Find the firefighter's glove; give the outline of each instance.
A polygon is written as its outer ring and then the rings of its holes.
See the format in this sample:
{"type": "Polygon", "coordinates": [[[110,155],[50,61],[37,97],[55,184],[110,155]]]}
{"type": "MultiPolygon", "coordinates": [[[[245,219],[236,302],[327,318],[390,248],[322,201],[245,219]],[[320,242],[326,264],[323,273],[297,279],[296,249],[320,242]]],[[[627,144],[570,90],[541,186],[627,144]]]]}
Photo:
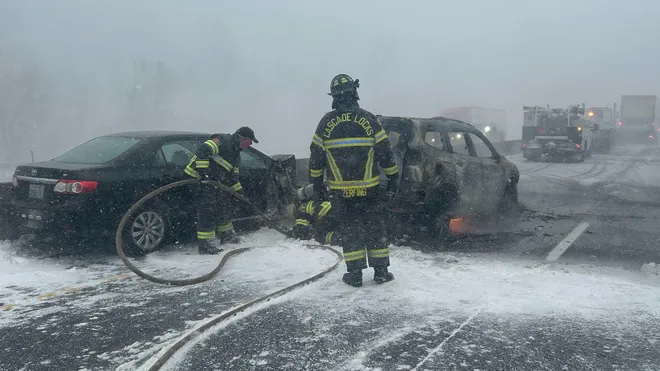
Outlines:
{"type": "Polygon", "coordinates": [[[399,181],[398,179],[390,178],[388,182],[386,190],[386,194],[387,198],[391,200],[395,197],[399,190],[399,181]]]}

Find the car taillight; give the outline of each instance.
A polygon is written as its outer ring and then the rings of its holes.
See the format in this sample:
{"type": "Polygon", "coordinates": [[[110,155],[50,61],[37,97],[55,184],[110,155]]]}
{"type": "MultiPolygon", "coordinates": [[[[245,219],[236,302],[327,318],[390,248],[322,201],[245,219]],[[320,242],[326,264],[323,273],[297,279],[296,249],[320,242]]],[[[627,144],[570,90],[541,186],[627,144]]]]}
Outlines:
{"type": "Polygon", "coordinates": [[[17,175],[14,174],[12,178],[12,183],[14,187],[18,187],[18,180],[17,175]]]}
{"type": "Polygon", "coordinates": [[[98,182],[94,181],[63,180],[59,180],[56,184],[54,188],[54,193],[65,194],[84,194],[89,193],[95,190],[98,186],[98,182]]]}
{"type": "Polygon", "coordinates": [[[581,145],[579,144],[575,144],[575,147],[578,149],[582,148],[581,147],[581,145]]]}
{"type": "Polygon", "coordinates": [[[620,122],[619,120],[618,125],[621,126],[622,124],[621,120],[620,122]]]}
{"type": "Polygon", "coordinates": [[[527,144],[523,143],[522,146],[523,150],[525,148],[527,148],[527,144]]]}

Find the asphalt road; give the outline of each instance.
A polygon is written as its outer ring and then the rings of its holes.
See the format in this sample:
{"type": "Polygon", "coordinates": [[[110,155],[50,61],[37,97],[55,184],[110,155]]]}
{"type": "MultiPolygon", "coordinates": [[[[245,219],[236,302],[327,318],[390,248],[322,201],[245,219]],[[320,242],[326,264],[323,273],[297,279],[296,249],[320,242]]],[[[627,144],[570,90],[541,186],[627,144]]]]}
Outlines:
{"type": "MultiPolygon", "coordinates": [[[[341,271],[257,310],[240,316],[209,331],[178,353],[165,369],[176,370],[660,370],[660,275],[648,263],[660,263],[660,149],[631,146],[589,158],[583,163],[528,162],[516,157],[521,172],[520,195],[522,209],[495,220],[465,221],[466,235],[441,245],[427,239],[393,248],[392,268],[397,280],[382,286],[370,284],[368,271],[364,288],[357,290],[340,283],[341,271]],[[562,250],[556,249],[582,222],[589,225],[562,250]],[[563,251],[555,263],[546,261],[551,252],[563,251]]],[[[238,258],[232,271],[214,281],[189,288],[168,288],[116,274],[126,273],[113,257],[61,258],[57,263],[100,272],[92,284],[42,299],[26,288],[23,303],[0,313],[0,370],[29,370],[133,370],[208,317],[312,275],[329,262],[305,255],[268,262],[268,255],[238,258]]]]}

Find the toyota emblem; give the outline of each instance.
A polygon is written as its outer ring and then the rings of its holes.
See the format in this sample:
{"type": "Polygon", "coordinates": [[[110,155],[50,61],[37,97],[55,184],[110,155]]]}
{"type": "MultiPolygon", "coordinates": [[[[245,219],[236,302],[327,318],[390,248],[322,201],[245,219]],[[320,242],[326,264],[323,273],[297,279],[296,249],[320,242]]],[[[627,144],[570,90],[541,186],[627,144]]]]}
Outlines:
{"type": "Polygon", "coordinates": [[[31,171],[31,175],[34,176],[38,175],[37,174],[37,170],[36,169],[32,169],[31,171]]]}

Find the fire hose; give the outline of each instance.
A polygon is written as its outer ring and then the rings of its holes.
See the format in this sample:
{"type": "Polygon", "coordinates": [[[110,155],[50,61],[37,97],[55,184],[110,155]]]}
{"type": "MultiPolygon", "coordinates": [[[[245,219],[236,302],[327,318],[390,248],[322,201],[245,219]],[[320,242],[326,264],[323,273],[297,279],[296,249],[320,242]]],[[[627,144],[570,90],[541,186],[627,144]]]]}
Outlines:
{"type": "MultiPolygon", "coordinates": [[[[132,263],[124,253],[123,242],[123,232],[126,224],[132,215],[147,202],[159,195],[172,189],[184,186],[201,183],[199,179],[189,179],[171,183],[157,189],[149,193],[136,202],[125,214],[121,220],[118,226],[115,237],[115,242],[118,255],[124,264],[134,273],[140,277],[155,283],[176,286],[186,286],[201,283],[210,280],[218,274],[230,258],[252,249],[254,247],[244,247],[231,250],[224,254],[217,266],[210,272],[201,276],[193,278],[176,280],[174,279],[166,279],[153,276],[142,271],[132,263]]],[[[210,184],[241,201],[251,207],[257,215],[261,217],[268,226],[286,236],[288,236],[288,232],[276,224],[255,205],[244,196],[228,187],[216,181],[206,181],[210,184]]],[[[320,245],[307,245],[307,247],[314,248],[320,248],[334,253],[342,260],[342,253],[328,246],[320,245]]],[[[340,262],[339,260],[328,272],[335,268],[340,262]]]]}
{"type": "MultiPolygon", "coordinates": [[[[160,370],[171,357],[186,344],[207,330],[220,323],[233,317],[239,313],[259,304],[267,302],[320,279],[336,268],[344,260],[341,252],[329,246],[319,245],[305,245],[305,247],[313,249],[319,248],[334,253],[338,258],[332,266],[310,277],[291,285],[255,299],[214,317],[204,324],[185,335],[155,359],[154,363],[147,370],[152,371],[160,370]]],[[[238,248],[228,251],[212,271],[200,277],[180,280],[166,279],[153,276],[142,271],[133,264],[124,253],[122,240],[124,227],[132,215],[144,204],[155,197],[173,188],[200,183],[198,179],[189,179],[168,184],[151,192],[136,202],[125,214],[119,224],[116,234],[116,249],[121,260],[131,271],[140,277],[155,283],[177,286],[191,285],[208,281],[218,274],[230,257],[243,253],[255,247],[238,248]]],[[[289,234],[276,224],[255,205],[242,195],[234,191],[230,188],[218,182],[208,181],[214,186],[236,198],[251,207],[266,223],[270,227],[286,236],[289,234]]]]}

